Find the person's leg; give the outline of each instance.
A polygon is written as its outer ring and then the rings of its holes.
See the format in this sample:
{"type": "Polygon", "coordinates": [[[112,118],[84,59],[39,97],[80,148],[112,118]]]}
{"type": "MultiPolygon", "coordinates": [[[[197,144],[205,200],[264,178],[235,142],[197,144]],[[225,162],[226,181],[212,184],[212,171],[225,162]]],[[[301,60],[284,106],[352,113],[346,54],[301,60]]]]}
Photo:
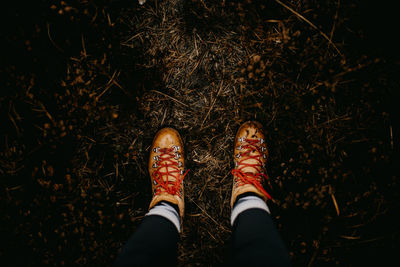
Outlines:
{"type": "Polygon", "coordinates": [[[241,125],[236,135],[234,143],[234,157],[235,169],[232,170],[233,182],[231,201],[232,214],[231,215],[231,224],[233,227],[231,242],[230,266],[290,266],[290,262],[288,253],[269,214],[269,209],[266,203],[271,197],[269,193],[265,190],[262,183],[265,179],[269,184],[269,178],[266,173],[266,168],[268,153],[261,123],[250,121],[241,125]]]}
{"type": "Polygon", "coordinates": [[[271,217],[267,206],[264,201],[256,196],[245,196],[239,198],[232,211],[232,222],[233,228],[231,240],[231,259],[234,266],[290,266],[290,261],[288,252],[285,247],[271,217]]]}
{"type": "Polygon", "coordinates": [[[114,266],[154,266],[158,265],[169,266],[176,266],[177,262],[177,246],[179,238],[179,232],[177,226],[180,227],[179,222],[178,208],[166,202],[162,202],[151,209],[134,234],[130,238],[123,248],[115,261],[114,266]]]}
{"type": "Polygon", "coordinates": [[[179,237],[181,219],[184,213],[184,199],[183,180],[186,174],[184,171],[183,142],[178,132],[171,128],[163,128],[155,135],[151,149],[149,163],[149,171],[152,187],[153,197],[149,206],[149,211],[141,224],[129,240],[120,253],[115,262],[115,266],[175,266],[177,262],[177,244],[179,237]]]}

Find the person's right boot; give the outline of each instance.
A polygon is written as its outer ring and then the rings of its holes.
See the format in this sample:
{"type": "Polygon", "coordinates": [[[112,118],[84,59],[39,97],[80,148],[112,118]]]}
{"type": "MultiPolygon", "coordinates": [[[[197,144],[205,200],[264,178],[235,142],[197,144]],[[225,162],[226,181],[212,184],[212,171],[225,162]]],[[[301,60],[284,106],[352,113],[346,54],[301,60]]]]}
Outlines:
{"type": "Polygon", "coordinates": [[[184,191],[183,180],[187,173],[185,171],[183,142],[179,134],[175,129],[169,128],[163,128],[155,135],[151,149],[148,167],[152,185],[153,197],[149,206],[149,210],[162,201],[166,201],[178,207],[180,217],[184,217],[184,191]]]}
{"type": "Polygon", "coordinates": [[[249,121],[242,124],[238,130],[234,142],[234,159],[235,167],[232,171],[233,177],[233,183],[231,201],[231,209],[239,196],[246,193],[254,194],[260,197],[266,201],[268,199],[272,199],[270,195],[264,188],[261,183],[263,179],[269,181],[266,171],[265,165],[268,157],[268,152],[264,137],[262,126],[260,123],[253,121],[249,121]]]}

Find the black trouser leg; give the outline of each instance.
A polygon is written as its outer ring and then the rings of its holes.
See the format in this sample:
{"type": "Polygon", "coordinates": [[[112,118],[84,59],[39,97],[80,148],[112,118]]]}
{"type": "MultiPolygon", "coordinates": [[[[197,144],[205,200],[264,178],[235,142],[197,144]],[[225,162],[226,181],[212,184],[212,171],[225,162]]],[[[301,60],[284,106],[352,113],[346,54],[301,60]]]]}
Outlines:
{"type": "Polygon", "coordinates": [[[121,251],[113,266],[172,266],[176,266],[177,262],[177,246],[179,237],[179,233],[173,223],[161,216],[155,215],[151,215],[144,218],[141,224],[136,231],[130,238],[121,251]]]}
{"type": "Polygon", "coordinates": [[[290,261],[288,253],[270,215],[266,211],[259,209],[248,209],[238,215],[233,226],[231,249],[231,266],[290,266],[290,261]]]}

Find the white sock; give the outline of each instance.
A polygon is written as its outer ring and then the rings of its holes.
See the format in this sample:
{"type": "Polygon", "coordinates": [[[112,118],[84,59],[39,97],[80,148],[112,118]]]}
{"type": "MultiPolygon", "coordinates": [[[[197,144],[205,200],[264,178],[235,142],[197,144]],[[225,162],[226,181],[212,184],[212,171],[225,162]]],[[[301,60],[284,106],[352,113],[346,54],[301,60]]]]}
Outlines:
{"type": "Polygon", "coordinates": [[[255,208],[264,210],[269,213],[270,213],[270,211],[267,205],[264,200],[259,197],[255,196],[246,196],[239,199],[234,206],[231,213],[231,225],[233,226],[234,223],[239,214],[246,210],[255,208]]]}
{"type": "Polygon", "coordinates": [[[145,216],[154,215],[158,215],[163,217],[167,219],[173,223],[179,232],[180,232],[180,217],[177,211],[170,205],[164,202],[158,204],[152,208],[150,210],[145,216]]]}

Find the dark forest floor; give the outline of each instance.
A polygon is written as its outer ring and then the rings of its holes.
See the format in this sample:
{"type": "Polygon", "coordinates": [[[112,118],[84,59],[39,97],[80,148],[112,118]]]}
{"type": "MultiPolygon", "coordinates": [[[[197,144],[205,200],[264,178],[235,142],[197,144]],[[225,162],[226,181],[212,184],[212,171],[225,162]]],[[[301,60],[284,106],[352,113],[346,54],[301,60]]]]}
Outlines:
{"type": "Polygon", "coordinates": [[[165,126],[174,126],[184,138],[187,167],[190,171],[185,181],[186,212],[178,255],[181,266],[215,266],[224,262],[224,247],[230,236],[229,220],[233,139],[240,124],[248,119],[260,121],[264,126],[270,153],[268,172],[272,180],[274,201],[269,204],[280,232],[290,252],[294,266],[370,266],[391,261],[399,247],[399,232],[398,127],[395,110],[399,94],[399,60],[398,45],[395,41],[395,14],[388,5],[370,6],[362,1],[241,1],[148,1],[142,6],[134,1],[46,1],[14,3],[3,11],[2,36],[0,111],[0,187],[1,213],[0,228],[2,239],[0,250],[2,266],[33,266],[110,265],[121,247],[138,225],[146,212],[151,196],[147,167],[147,159],[152,139],[157,130],[165,126]]]}

